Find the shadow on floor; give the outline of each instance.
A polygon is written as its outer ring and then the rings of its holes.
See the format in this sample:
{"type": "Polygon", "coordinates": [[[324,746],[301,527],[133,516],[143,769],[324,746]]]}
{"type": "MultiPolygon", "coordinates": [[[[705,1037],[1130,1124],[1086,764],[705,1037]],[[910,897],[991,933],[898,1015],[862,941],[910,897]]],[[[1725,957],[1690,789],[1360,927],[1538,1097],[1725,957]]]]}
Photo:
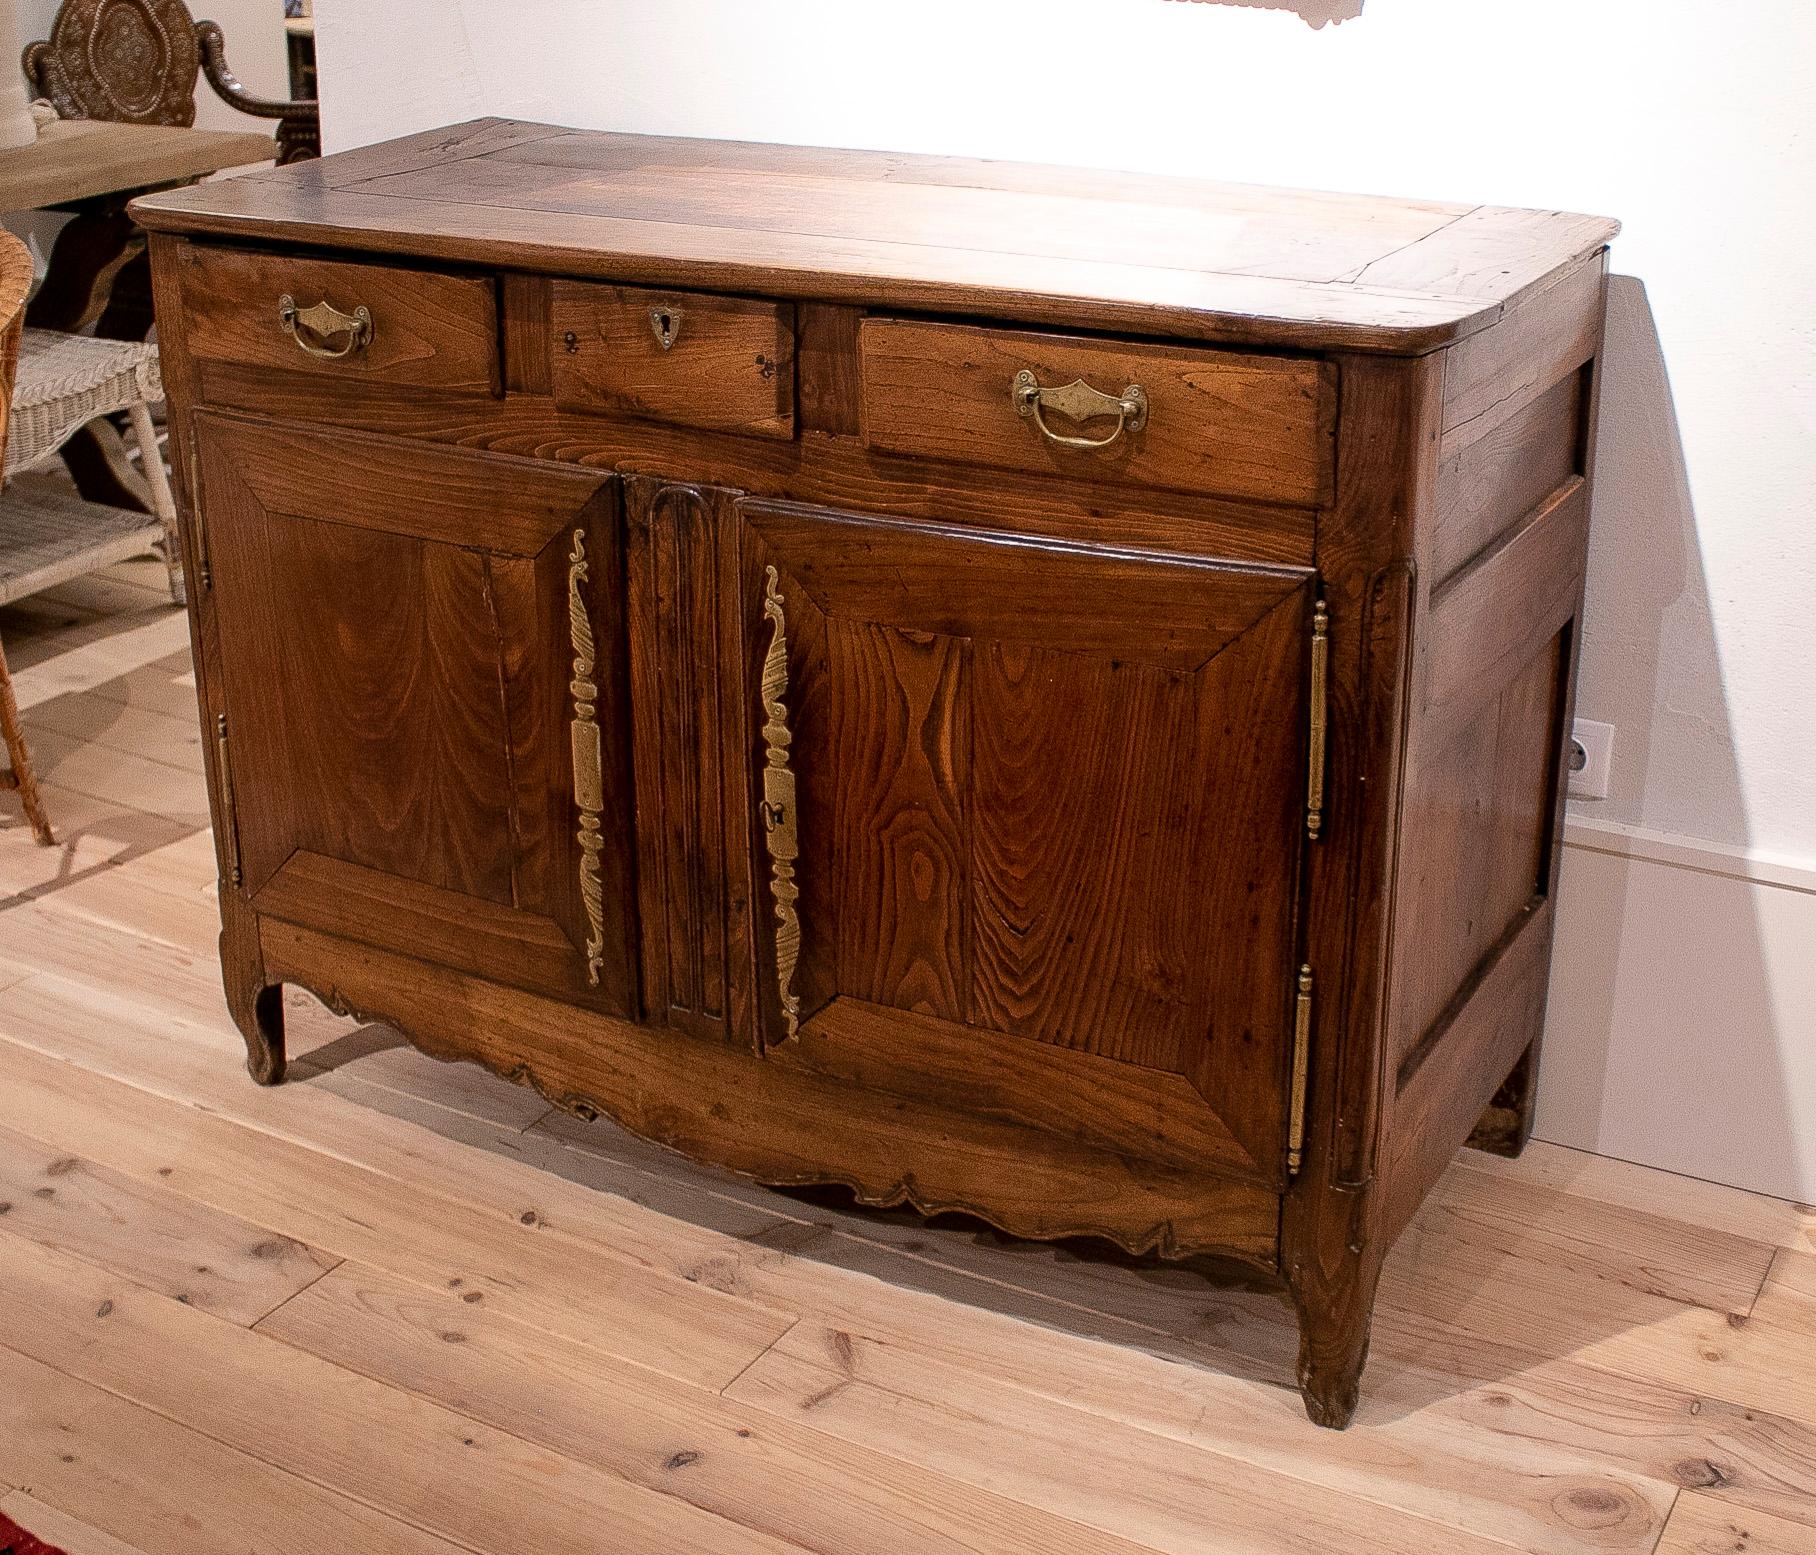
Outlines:
{"type": "MultiPolygon", "coordinates": [[[[1087,1241],[1046,1244],[1015,1241],[961,1214],[934,1217],[859,1207],[842,1188],[769,1190],[636,1138],[603,1120],[586,1124],[551,1109],[526,1126],[474,1115],[473,1106],[500,1119],[523,1115],[521,1090],[461,1066],[451,1071],[414,1051],[386,1027],[366,1025],[342,1029],[295,1059],[296,1080],[739,1242],[681,1272],[691,1279],[738,1294],[751,1258],[794,1256],[1063,1333],[1292,1392],[1298,1333],[1285,1294],[1253,1271],[1208,1260],[1172,1264],[1087,1241]]],[[[1381,1424],[1486,1389],[1502,1412],[1545,1384],[1525,1380],[1552,1362],[1704,1303],[1723,1322],[1719,1292],[1674,1289],[1656,1257],[1670,1230],[1629,1215],[1632,1244],[1578,1242],[1574,1228],[1584,1201],[1530,1184],[1455,1167],[1389,1258],[1359,1422],[1381,1424]]]]}

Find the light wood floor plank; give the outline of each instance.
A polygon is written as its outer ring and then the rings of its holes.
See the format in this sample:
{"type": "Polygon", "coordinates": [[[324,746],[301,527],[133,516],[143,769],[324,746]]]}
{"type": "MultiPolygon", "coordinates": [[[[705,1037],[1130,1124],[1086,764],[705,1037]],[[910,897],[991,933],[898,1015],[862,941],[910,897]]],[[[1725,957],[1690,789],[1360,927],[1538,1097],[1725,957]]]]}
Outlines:
{"type": "Polygon", "coordinates": [[[473,1107],[465,1095],[455,1090],[442,1097],[434,1088],[426,1094],[375,1082],[367,1077],[368,1059],[359,1059],[322,1071],[305,1064],[292,1069],[290,1082],[343,1097],[368,1111],[414,1123],[446,1138],[471,1143],[493,1152],[522,1158],[524,1152],[511,1144],[530,1133],[517,1119],[505,1120],[493,1115],[499,1109],[473,1107]]]}
{"type": "Polygon", "coordinates": [[[425,1395],[517,1435],[827,1555],[871,1549],[905,1555],[1129,1555],[1143,1548],[901,1462],[782,1422],[709,1393],[680,1390],[646,1370],[518,1326],[486,1308],[463,1308],[450,1294],[422,1291],[375,1270],[347,1265],[267,1318],[259,1330],[393,1385],[425,1395]]]}
{"type": "Polygon", "coordinates": [[[0,1496],[0,1511],[43,1542],[64,1551],[66,1555],[147,1555],[144,1550],[21,1492],[0,1496]]]}
{"type": "MultiPolygon", "coordinates": [[[[291,1047],[293,1073],[305,1079],[321,1074],[325,1065],[336,1067],[356,1062],[360,1080],[406,1094],[432,1096],[437,1104],[505,1128],[522,1131],[551,1112],[551,1105],[531,1088],[510,1083],[473,1064],[441,1062],[413,1048],[395,1031],[373,1024],[347,1030],[337,1021],[333,1028],[291,1047]]],[[[287,1013],[302,1004],[314,1002],[308,994],[292,990],[286,996],[287,1013]]]]}
{"type": "Polygon", "coordinates": [[[86,693],[172,717],[197,719],[198,715],[197,686],[187,646],[146,662],[131,662],[129,667],[116,667],[116,672],[96,682],[86,693]]]}
{"type": "Polygon", "coordinates": [[[140,645],[155,641],[161,645],[160,657],[181,648],[187,633],[187,620],[166,594],[161,600],[148,592],[134,591],[118,600],[120,608],[104,609],[44,594],[18,600],[0,610],[0,633],[5,636],[9,661],[23,671],[51,661],[71,659],[83,648],[104,643],[115,656],[122,641],[140,645]],[[155,628],[156,637],[134,635],[155,628]]]}
{"type": "Polygon", "coordinates": [[[13,1313],[7,1341],[21,1353],[310,1481],[486,1555],[514,1555],[527,1549],[542,1555],[594,1555],[602,1535],[631,1551],[693,1551],[701,1555],[783,1555],[800,1547],[578,1462],[250,1330],[243,1329],[0,1231],[0,1303],[13,1313]]]}
{"type": "MultiPolygon", "coordinates": [[[[15,896],[51,896],[101,870],[116,867],[187,838],[204,837],[212,850],[212,839],[204,828],[44,783],[40,789],[58,839],[54,847],[39,847],[31,837],[15,796],[0,796],[0,910],[6,910],[15,896]]],[[[184,880],[185,889],[203,889],[200,883],[184,880]]]]}
{"type": "MultiPolygon", "coordinates": [[[[920,1265],[973,1274],[968,1287],[949,1277],[920,1284],[970,1306],[1023,1319],[1012,1326],[945,1322],[932,1349],[982,1374],[1166,1434],[1287,1463],[1304,1456],[1303,1440],[1294,1434],[1296,1398],[1226,1387],[1236,1375],[1291,1385],[1295,1335],[1290,1314],[1277,1299],[1210,1286],[1194,1271],[1082,1260],[1063,1249],[1007,1241],[993,1234],[935,1233],[905,1217],[843,1214],[818,1206],[807,1211],[818,1223],[761,1234],[764,1245],[787,1245],[810,1258],[876,1274],[903,1296],[901,1321],[879,1329],[875,1312],[845,1312],[843,1321],[906,1345],[924,1344],[936,1320],[906,1299],[920,1265]],[[1103,1338],[1122,1348],[1064,1342],[1057,1329],[1103,1338]],[[876,1243],[903,1253],[891,1262],[876,1243]]],[[[1593,1518],[1598,1475],[1666,1488],[1718,1485],[1721,1496],[1793,1517],[1816,1511],[1816,1432],[1761,1410],[1578,1363],[1565,1342],[1548,1349],[1512,1344],[1479,1331],[1423,1326],[1385,1305],[1356,1430],[1320,1456],[1351,1472],[1347,1448],[1361,1430],[1382,1435],[1388,1477],[1405,1477],[1407,1461],[1430,1466],[1435,1494],[1476,1494],[1517,1507],[1525,1490],[1574,1477],[1593,1518]],[[1524,1455],[1543,1445],[1544,1461],[1524,1455]]],[[[612,1131],[553,1117],[535,1128],[572,1141],[582,1155],[632,1158],[652,1148],[612,1131]]],[[[719,1193],[761,1199],[764,1191],[704,1173],[719,1193]]],[[[680,1173],[667,1168],[673,1213],[686,1212],[672,1195],[680,1173]]]]}
{"type": "Polygon", "coordinates": [[[217,967],[210,967],[199,952],[190,952],[80,913],[63,910],[44,900],[29,898],[10,903],[4,912],[7,957],[75,987],[131,989],[130,1002],[141,1011],[140,1020],[207,1025],[227,1021],[217,967]]]}
{"type": "Polygon", "coordinates": [[[40,731],[149,761],[198,777],[202,776],[205,757],[200,726],[193,709],[187,718],[166,712],[155,712],[88,692],[41,701],[24,716],[25,734],[29,740],[40,731]]]}
{"type": "Polygon", "coordinates": [[[1476,1230],[1515,1232],[1522,1256],[1576,1269],[1589,1268],[1645,1293],[1723,1313],[1749,1312],[1765,1281],[1777,1244],[1694,1224],[1671,1215],[1585,1199],[1547,1187],[1457,1169],[1446,1174],[1424,1208],[1428,1220],[1452,1217],[1476,1230]]]}
{"type": "Polygon", "coordinates": [[[1458,1154],[1458,1169],[1490,1177],[1532,1184],[1591,1201],[1616,1205],[1751,1240],[1816,1252],[1816,1207],[1792,1202],[1535,1140],[1517,1160],[1469,1150],[1458,1154]]]}
{"type": "Polygon", "coordinates": [[[118,1273],[194,1307],[248,1326],[333,1268],[338,1259],[292,1239],[123,1176],[11,1130],[0,1127],[0,1225],[15,1234],[118,1273]]]}
{"type": "Polygon", "coordinates": [[[167,573],[163,563],[149,554],[113,564],[39,591],[11,608],[36,608],[49,615],[61,615],[85,621],[100,617],[116,619],[148,608],[175,612],[167,587],[167,573]]]}
{"type": "Polygon", "coordinates": [[[143,667],[188,651],[188,624],[180,613],[156,613],[133,622],[105,621],[78,644],[73,634],[45,636],[29,651],[30,663],[14,654],[15,639],[4,620],[0,620],[0,639],[6,641],[17,701],[23,711],[58,696],[97,690],[143,667]]]}
{"type": "MultiPolygon", "coordinates": [[[[703,1258],[697,1238],[676,1249],[671,1221],[643,1222],[637,1228],[642,1255],[688,1279],[788,1310],[834,1314],[836,1324],[898,1342],[915,1334],[940,1333],[943,1343],[964,1343],[979,1366],[1001,1370],[1002,1340],[983,1333],[947,1339],[951,1312],[939,1302],[862,1303],[847,1282],[803,1259],[800,1267],[765,1261],[763,1254],[729,1244],[703,1258]]],[[[215,1066],[181,1042],[129,1043],[120,1054],[91,1045],[68,1046],[74,1026],[57,1037],[66,1053],[90,1063],[132,1068],[156,1062],[165,1073],[148,1079],[177,1094],[189,1093],[244,1115],[256,1110],[262,1117],[280,1117],[273,1098],[247,1089],[233,1071],[215,1066]]],[[[426,1171],[449,1192],[478,1194],[499,1209],[522,1198],[498,1197],[503,1184],[472,1173],[464,1162],[451,1169],[430,1152],[415,1148],[399,1156],[390,1131],[381,1126],[357,1128],[358,1151],[418,1176],[426,1171]]],[[[587,1234],[587,1220],[598,1218],[595,1201],[535,1174],[513,1171],[507,1174],[540,1201],[538,1213],[587,1234]]],[[[1418,1310],[1382,1313],[1382,1328],[1416,1351],[1430,1346],[1431,1316],[1418,1310]]],[[[1641,1307],[1641,1321],[1684,1310],[1679,1303],[1616,1286],[1641,1307]]],[[[1456,1381],[1442,1382],[1428,1370],[1416,1383],[1415,1397],[1423,1399],[1460,1391],[1456,1381]]],[[[1577,1292],[1578,1324],[1608,1298],[1592,1280],[1588,1292],[1577,1292]]],[[[1216,1367],[1229,1351],[1231,1335],[1217,1334],[1196,1355],[1216,1367]]],[[[1514,1354],[1513,1370],[1547,1354],[1529,1334],[1514,1354]]],[[[1287,1429],[1298,1415],[1291,1398],[1282,1398],[1275,1428],[1287,1429]]],[[[1050,1358],[1026,1370],[1039,1377],[1044,1366],[1060,1388],[1067,1373],[1050,1358]]],[[[778,1216],[777,1232],[794,1239],[802,1222],[778,1216]]],[[[319,1121],[300,1122],[286,1107],[284,1128],[320,1128],[319,1121]]],[[[344,1132],[356,1119],[336,1118],[343,1151],[354,1148],[344,1132]]],[[[614,1227],[611,1239],[622,1249],[625,1231],[614,1227]]],[[[1212,1372],[1206,1385],[1216,1388],[1217,1373],[1212,1372]]],[[[1455,1280],[1443,1289],[1455,1293],[1455,1280]]],[[[1117,1397],[1112,1385],[1104,1397],[1117,1397]]]]}
{"type": "Polygon", "coordinates": [[[204,770],[204,739],[193,706],[186,716],[149,710],[91,692],[63,696],[37,703],[23,718],[28,737],[41,730],[101,748],[148,760],[200,777],[204,770]]]}
{"type": "Polygon", "coordinates": [[[1795,1523],[1756,1511],[1739,1510],[1709,1496],[1687,1491],[1679,1500],[1658,1547],[1657,1555],[1816,1555],[1816,1528],[1806,1523],[1795,1523]]]}
{"type": "MultiPolygon", "coordinates": [[[[1816,1516],[1816,1210],[1539,1144],[1518,1163],[1464,1152],[1390,1262],[1358,1424],[1342,1437],[1312,1431],[1291,1389],[1294,1327],[1277,1294],[1211,1287],[1197,1275],[772,1194],[601,1126],[585,1127],[471,1067],[435,1065],[332,1016],[304,994],[286,997],[298,1083],[268,1094],[245,1081],[214,958],[213,875],[183,616],[163,604],[161,567],[148,560],[1,616],[33,729],[93,794],[51,789],[64,847],[38,850],[0,793],[0,1123],[30,1142],[38,1167],[79,1156],[84,1201],[0,1215],[0,1283],[43,1234],[76,1295],[123,1287],[152,1314],[168,1308],[199,1367],[215,1334],[246,1331],[142,1287],[182,1292],[181,1223],[211,1247],[236,1245],[221,1227],[265,1228],[380,1267],[331,1275],[279,1308],[264,1330],[361,1372],[369,1408],[392,1420],[388,1397],[485,1417],[497,1455],[451,1454],[453,1470],[521,1487],[523,1463],[573,1459],[645,1495],[674,1487],[696,1517],[743,1496],[765,1532],[825,1544],[826,1529],[787,1504],[854,1498],[871,1548],[1068,1549],[1126,1526],[1165,1548],[1295,1550],[1301,1501],[1322,1548],[1369,1549],[1376,1528],[1432,1549],[1647,1550],[1675,1496],[1661,1551],[1800,1551],[1816,1516]],[[731,1389],[771,1389],[762,1401],[710,1393],[786,1333],[731,1389]],[[1181,1492],[1216,1463],[1218,1500],[1181,1492]],[[1272,1516],[1245,1497],[1282,1485],[1272,1516]],[[813,1382],[838,1391],[804,1411],[813,1382]]],[[[83,1402],[118,1464],[55,1464],[50,1510],[143,1549],[454,1548],[52,1370],[57,1397],[83,1402]],[[136,1482],[158,1454],[213,1475],[229,1505],[202,1541],[180,1526],[184,1489],[136,1482]],[[283,1515],[256,1520],[264,1486],[283,1515]]],[[[253,1305],[231,1291],[211,1303],[244,1322],[253,1305]]],[[[95,1320],[70,1303],[68,1344],[95,1320]]],[[[403,1431],[386,1462],[407,1477],[403,1431]]]]}
{"type": "MultiPolygon", "coordinates": [[[[961,1370],[838,1330],[815,1327],[788,1335],[727,1389],[727,1394],[780,1417],[1038,1505],[1105,1531],[1135,1537],[1167,1552],[1364,1549],[1379,1555],[1443,1550],[1460,1555],[1539,1547],[1514,1542],[1529,1530],[1521,1524],[1504,1541],[1390,1509],[1366,1498],[1333,1492],[1308,1479],[1281,1475],[1033,1396],[1011,1394],[961,1370]]],[[[1606,1548],[1651,1549],[1659,1520],[1643,1502],[1629,1506],[1630,1537],[1606,1548]]]]}
{"type": "MultiPolygon", "coordinates": [[[[459,1289],[467,1300],[493,1302],[535,1326],[608,1344],[678,1378],[716,1387],[735,1375],[789,1326],[793,1318],[652,1266],[603,1245],[551,1233],[521,1198],[509,1213],[490,1213],[413,1187],[332,1153],[313,1151],[0,1040],[0,1087],[10,1089],[26,1132],[50,1134],[60,1146],[141,1183],[160,1183],[175,1193],[281,1233],[332,1255],[372,1263],[429,1286],[459,1289]]],[[[345,1103],[297,1089],[292,1101],[345,1103]]]]}
{"type": "Polygon", "coordinates": [[[1751,1316],[1742,1319],[1665,1301],[1602,1280],[1582,1289],[1535,1258],[1510,1274],[1502,1266],[1485,1266],[1483,1247],[1459,1242],[1441,1248],[1436,1238],[1413,1246],[1410,1257],[1396,1266],[1387,1312],[1391,1346],[1400,1354],[1443,1349],[1455,1334],[1486,1333],[1528,1353],[1570,1353],[1576,1360],[1626,1377],[1651,1379],[1702,1397],[1713,1397],[1816,1428],[1816,1327],[1808,1321],[1806,1299],[1780,1273],[1814,1259],[1782,1249],[1751,1316]],[[1607,1306],[1598,1315],[1591,1300],[1596,1289],[1605,1294],[1607,1306]]]}
{"type": "Polygon", "coordinates": [[[28,734],[34,768],[41,780],[98,798],[132,805],[203,826],[208,824],[205,792],[198,773],[133,754],[101,746],[34,724],[28,734]]]}
{"type": "MultiPolygon", "coordinates": [[[[874,1307],[854,1309],[849,1291],[828,1292],[823,1281],[798,1279],[798,1271],[765,1267],[761,1260],[731,1250],[719,1257],[694,1262],[685,1272],[724,1290],[758,1295],[764,1300],[841,1309],[841,1319],[859,1328],[882,1329],[884,1335],[950,1331],[950,1312],[942,1307],[929,1310],[912,1304],[900,1313],[879,1314],[874,1307]]],[[[1001,1346],[994,1336],[978,1335],[975,1347],[986,1364],[997,1364],[988,1358],[1001,1353],[1001,1346]]],[[[199,1074],[186,1083],[199,1085],[204,1093],[212,1093],[215,1083],[231,1074],[224,1069],[211,1080],[199,1074]]],[[[231,1094],[255,1102],[262,1094],[247,1090],[233,1073],[231,1094]]],[[[1063,1379],[1067,1373],[1050,1357],[1042,1363],[1053,1377],[1063,1379]]],[[[1415,1391],[1415,1406],[1428,1398],[1429,1377],[1415,1391]]],[[[1297,1416],[1289,1398],[1279,1424],[1284,1426],[1297,1416]]],[[[158,1050],[166,1056],[178,1051],[178,1045],[167,1042],[158,1050]]],[[[1794,1478],[1797,1468],[1774,1474],[1775,1480],[1794,1478]]],[[[1394,1323],[1394,1313],[1384,1313],[1384,1324],[1394,1323]]],[[[548,1187],[544,1187],[542,1198],[553,1201],[548,1187]]],[[[1458,1386],[1453,1382],[1445,1384],[1453,1394],[1458,1386]]],[[[1217,1357],[1213,1354],[1204,1357],[1215,1364],[1217,1357]]]]}
{"type": "Polygon", "coordinates": [[[0,1344],[0,1471],[23,1481],[33,1497],[150,1555],[286,1555],[331,1550],[337,1555],[458,1555],[460,1547],[329,1491],[0,1344]]]}
{"type": "MultiPolygon", "coordinates": [[[[59,881],[52,889],[23,892],[6,911],[28,906],[32,911],[20,919],[22,945],[34,933],[64,933],[76,944],[90,949],[130,941],[166,949],[165,966],[186,997],[178,1007],[196,1016],[211,1009],[211,1000],[219,995],[219,977],[207,948],[219,938],[219,918],[213,883],[193,884],[186,855],[200,833],[87,872],[83,877],[59,881]]],[[[98,983],[105,975],[105,966],[97,966],[85,975],[98,983]]],[[[66,960],[65,965],[80,975],[80,965],[66,960]]],[[[53,826],[61,825],[59,815],[52,811],[53,826]]]]}

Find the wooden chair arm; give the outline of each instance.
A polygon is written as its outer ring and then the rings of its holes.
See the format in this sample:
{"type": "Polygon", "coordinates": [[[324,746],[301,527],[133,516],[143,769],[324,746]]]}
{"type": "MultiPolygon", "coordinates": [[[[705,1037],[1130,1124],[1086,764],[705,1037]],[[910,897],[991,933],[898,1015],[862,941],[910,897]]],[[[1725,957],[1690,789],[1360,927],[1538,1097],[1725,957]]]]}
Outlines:
{"type": "Polygon", "coordinates": [[[211,86],[222,99],[240,111],[261,118],[298,121],[319,125],[319,108],[316,100],[279,100],[259,98],[248,91],[233,74],[226,63],[224,34],[218,23],[202,20],[195,25],[203,72],[211,86]]]}

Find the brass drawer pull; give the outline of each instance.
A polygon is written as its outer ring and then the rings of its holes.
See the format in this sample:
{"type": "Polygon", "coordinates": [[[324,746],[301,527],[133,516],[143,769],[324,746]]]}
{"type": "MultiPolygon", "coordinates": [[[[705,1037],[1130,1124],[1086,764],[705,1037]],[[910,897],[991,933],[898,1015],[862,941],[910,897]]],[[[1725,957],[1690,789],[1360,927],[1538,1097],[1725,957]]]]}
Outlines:
{"type": "Polygon", "coordinates": [[[305,353],[321,359],[334,360],[347,357],[369,345],[373,336],[373,322],[368,308],[361,304],[350,316],[324,300],[309,308],[299,310],[292,295],[284,294],[279,298],[278,315],[285,331],[305,353]],[[348,337],[344,344],[335,349],[322,342],[342,333],[348,337]]]}
{"type": "Polygon", "coordinates": [[[1138,384],[1127,386],[1119,398],[1093,388],[1080,379],[1059,388],[1041,387],[1031,370],[1024,369],[1016,375],[1011,387],[1012,400],[1019,415],[1033,418],[1043,436],[1056,443],[1075,448],[1101,448],[1114,442],[1124,431],[1137,432],[1145,425],[1149,404],[1144,389],[1138,384]],[[1104,437],[1094,438],[1058,433],[1047,425],[1042,408],[1054,410],[1076,422],[1115,414],[1117,426],[1104,437]]]}

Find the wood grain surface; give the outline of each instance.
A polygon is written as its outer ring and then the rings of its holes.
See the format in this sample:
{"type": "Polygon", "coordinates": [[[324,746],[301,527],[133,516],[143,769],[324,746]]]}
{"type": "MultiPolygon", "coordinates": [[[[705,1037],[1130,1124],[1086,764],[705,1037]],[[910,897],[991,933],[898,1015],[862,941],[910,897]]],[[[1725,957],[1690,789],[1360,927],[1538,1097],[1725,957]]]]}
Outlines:
{"type": "Polygon", "coordinates": [[[134,212],[149,229],[362,248],[655,286],[994,315],[1057,325],[1295,347],[1426,352],[1490,326],[1519,297],[1603,248],[1619,228],[1604,218],[1269,189],[1189,180],[879,153],[607,134],[485,119],[261,175],[140,200],[134,212]]]}
{"type": "Polygon", "coordinates": [[[555,280],[552,284],[547,344],[553,399],[560,409],[575,411],[599,409],[692,427],[782,438],[793,437],[795,393],[793,309],[773,302],[555,280]],[[673,333],[664,346],[655,326],[659,317],[673,333]]]}
{"type": "Polygon", "coordinates": [[[213,578],[194,601],[198,688],[223,839],[221,966],[255,1079],[283,1075],[288,982],[400,1027],[415,1046],[524,1080],[564,1107],[774,1184],[842,1186],[866,1203],[970,1214],[1009,1234],[1100,1237],[1137,1256],[1223,1255],[1285,1281],[1300,1319],[1299,1381],[1314,1421],[1352,1418],[1384,1260],[1460,1142],[1517,1153],[1531,1130],[1587,535],[1607,223],[1589,218],[878,155],[596,135],[488,121],[148,206],[169,333],[174,447],[202,476],[190,543],[213,578]],[[328,288],[363,281],[417,326],[374,335],[372,370],[297,372],[251,325],[259,294],[294,262],[328,288]],[[200,263],[221,283],[198,332],[183,299],[200,263]],[[1140,384],[1146,415],[1093,412],[1140,384]],[[1010,391],[1032,373],[1047,430],[1010,391]]]}
{"type": "Polygon", "coordinates": [[[866,1542],[910,1555],[1107,1555],[1328,1545],[1542,1555],[1808,1555],[1816,1533],[1816,1219],[1804,1207],[1536,1143],[1517,1162],[1466,1151],[1449,1162],[1383,1269],[1369,1388],[1350,1432],[1309,1434],[1293,1389],[1293,1322],[1276,1296],[1103,1257],[769,1193],[599,1125],[505,1108],[525,1093],[464,1066],[400,1065],[394,1033],[353,1026],[293,997],[294,1084],[272,1094],[246,1085],[211,959],[215,860],[204,822],[199,752],[183,739],[190,661],[143,636],[169,613],[160,564],[147,559],[0,613],[21,676],[63,689],[26,705],[66,841],[41,850],[15,811],[0,811],[0,1084],[7,1096],[0,1217],[0,1511],[78,1555],[212,1555],[263,1547],[516,1555],[525,1526],[550,1550],[592,1550],[606,1521],[630,1550],[783,1548],[839,1555],[866,1542]]]}
{"type": "Polygon", "coordinates": [[[1332,376],[1317,363],[1156,347],[896,319],[868,318],[859,329],[863,435],[870,446],[916,456],[1304,506],[1327,498],[1334,446],[1335,397],[1332,376]],[[1077,380],[1113,399],[1138,386],[1148,399],[1144,426],[1119,433],[1113,415],[1078,423],[1053,410],[1042,413],[1058,435],[1108,441],[1100,448],[1080,449],[1055,442],[1016,409],[1009,390],[1024,370],[1043,388],[1059,389],[1077,380]]]}
{"type": "MultiPolygon", "coordinates": [[[[499,377],[495,290],[489,279],[436,274],[419,269],[293,256],[244,253],[196,246],[184,250],[180,270],[187,347],[196,357],[301,373],[311,378],[353,379],[458,392],[495,393],[499,377]],[[361,306],[371,314],[370,339],[363,346],[332,359],[308,353],[281,325],[278,301],[287,294],[301,310],[326,302],[350,317],[361,306]]],[[[340,350],[347,342],[338,336],[322,343],[326,349],[340,350]]]]}

